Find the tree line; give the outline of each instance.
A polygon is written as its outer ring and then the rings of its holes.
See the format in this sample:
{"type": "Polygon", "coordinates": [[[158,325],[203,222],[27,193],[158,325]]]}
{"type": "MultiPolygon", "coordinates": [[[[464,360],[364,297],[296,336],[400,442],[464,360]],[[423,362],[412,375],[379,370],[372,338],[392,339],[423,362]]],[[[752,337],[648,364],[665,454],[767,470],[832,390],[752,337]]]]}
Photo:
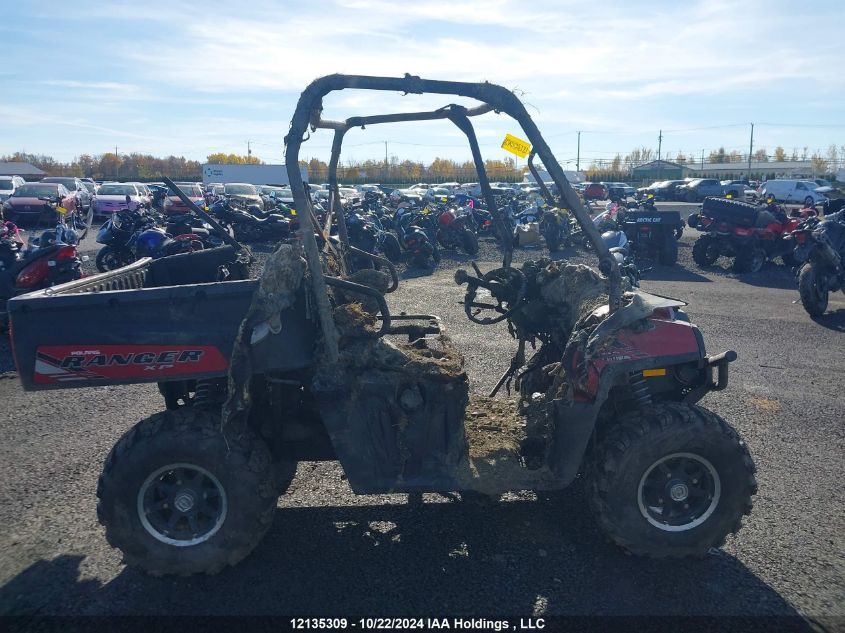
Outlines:
{"type": "MultiPolygon", "coordinates": [[[[83,154],[68,162],[57,161],[52,156],[17,152],[10,155],[0,156],[0,162],[24,162],[32,164],[50,175],[88,177],[98,180],[153,181],[168,176],[177,180],[201,180],[201,162],[180,156],[159,157],[138,153],[121,154],[107,153],[96,155],[83,154]]],[[[390,183],[437,182],[469,182],[477,180],[477,173],[473,162],[436,158],[431,162],[404,160],[392,155],[388,160],[342,161],[338,167],[338,182],[353,184],[368,182],[390,183]]],[[[656,151],[648,147],[638,147],[624,155],[617,153],[612,160],[594,161],[585,169],[588,180],[620,181],[630,179],[631,169],[657,159],[656,151]]],[[[845,146],[830,145],[825,155],[815,152],[809,155],[806,147],[800,152],[796,147],[790,154],[780,145],[771,154],[764,148],[758,148],[751,157],[755,162],[811,160],[814,173],[823,174],[834,171],[845,162],[845,146]]],[[[521,182],[527,170],[525,166],[518,167],[513,158],[489,159],[484,162],[491,181],[521,182]]],[[[263,164],[262,159],[249,155],[214,153],[208,155],[206,162],[217,164],[263,164]]],[[[328,164],[317,157],[299,162],[308,169],[309,181],[316,183],[328,182],[328,164]]],[[[735,150],[728,152],[721,147],[708,153],[706,163],[746,163],[749,156],[735,150]]],[[[665,160],[694,168],[699,162],[692,154],[680,152],[660,157],[665,160]]]]}

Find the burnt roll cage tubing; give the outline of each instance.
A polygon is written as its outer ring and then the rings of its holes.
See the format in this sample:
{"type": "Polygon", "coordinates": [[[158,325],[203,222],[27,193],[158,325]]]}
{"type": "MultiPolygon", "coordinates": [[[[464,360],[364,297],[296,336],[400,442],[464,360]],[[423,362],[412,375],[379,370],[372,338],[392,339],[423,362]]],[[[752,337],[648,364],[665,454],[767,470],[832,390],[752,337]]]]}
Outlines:
{"type": "MultiPolygon", "coordinates": [[[[344,135],[351,128],[372,124],[447,119],[453,123],[467,136],[484,198],[493,217],[505,249],[503,268],[511,265],[512,247],[510,233],[496,204],[483,162],[474,130],[469,118],[493,111],[507,114],[517,121],[532,145],[532,154],[538,154],[557,187],[563,202],[571,210],[599,256],[599,268],[609,279],[609,308],[612,313],[621,306],[621,277],[617,265],[577,195],[569,184],[559,164],[523,105],[513,92],[497,84],[428,80],[407,74],[402,78],[334,74],[316,79],[302,92],[285,138],[285,160],[295,208],[308,211],[300,214],[300,236],[304,247],[323,336],[326,360],[331,363],[338,359],[338,335],[332,316],[324,274],[315,237],[310,196],[306,193],[299,167],[300,150],[308,132],[321,128],[335,130],[329,169],[331,192],[330,208],[325,229],[329,228],[333,211],[340,207],[336,172],[344,135]],[[323,98],[331,92],[344,89],[374,90],[418,94],[431,93],[472,98],[484,104],[471,109],[452,104],[434,111],[353,117],[341,122],[322,119],[323,98]]],[[[344,250],[349,246],[343,212],[337,214],[339,236],[344,250]]]]}

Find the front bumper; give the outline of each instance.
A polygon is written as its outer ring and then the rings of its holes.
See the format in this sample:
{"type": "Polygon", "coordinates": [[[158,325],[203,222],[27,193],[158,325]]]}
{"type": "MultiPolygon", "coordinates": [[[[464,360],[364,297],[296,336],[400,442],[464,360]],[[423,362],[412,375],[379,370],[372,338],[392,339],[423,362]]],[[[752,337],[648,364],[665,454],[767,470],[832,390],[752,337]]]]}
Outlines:
{"type": "Polygon", "coordinates": [[[711,391],[721,391],[727,388],[729,380],[729,364],[737,359],[737,352],[730,350],[717,355],[710,356],[706,356],[699,361],[699,369],[704,373],[704,379],[702,384],[691,391],[684,398],[684,402],[695,403],[711,391]],[[714,368],[716,371],[716,377],[715,381],[713,376],[714,368]]]}

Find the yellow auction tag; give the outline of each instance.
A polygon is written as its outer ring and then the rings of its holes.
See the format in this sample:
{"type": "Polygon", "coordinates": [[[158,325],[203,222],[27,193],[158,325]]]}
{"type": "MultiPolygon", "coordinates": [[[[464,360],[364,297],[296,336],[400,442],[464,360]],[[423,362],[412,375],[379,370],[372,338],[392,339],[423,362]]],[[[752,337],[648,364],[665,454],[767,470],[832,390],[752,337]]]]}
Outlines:
{"type": "Polygon", "coordinates": [[[505,138],[501,146],[505,150],[514,154],[524,159],[531,152],[531,144],[510,134],[506,134],[505,138]]]}
{"type": "Polygon", "coordinates": [[[56,210],[58,213],[63,215],[67,213],[67,209],[61,206],[57,206],[56,210]]]}

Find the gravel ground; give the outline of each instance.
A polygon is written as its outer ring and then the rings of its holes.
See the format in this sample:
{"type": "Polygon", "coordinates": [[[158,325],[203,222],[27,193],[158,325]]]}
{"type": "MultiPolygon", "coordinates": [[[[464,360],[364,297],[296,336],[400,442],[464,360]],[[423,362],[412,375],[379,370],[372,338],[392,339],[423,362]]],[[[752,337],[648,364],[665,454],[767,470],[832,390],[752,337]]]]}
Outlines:
{"type": "MultiPolygon", "coordinates": [[[[117,438],[139,419],[162,408],[155,386],[105,387],[74,391],[24,393],[13,374],[0,379],[0,400],[7,403],[0,430],[0,614],[289,614],[327,616],[545,614],[791,616],[802,614],[833,630],[845,624],[845,543],[841,483],[845,477],[843,462],[845,300],[837,294],[826,317],[812,321],[800,307],[790,270],[773,265],[756,275],[735,276],[724,267],[701,271],[690,260],[695,232],[688,229],[682,241],[678,267],[654,269],[643,283],[645,290],[689,300],[688,313],[703,332],[709,351],[737,350],[728,391],[707,396],[702,404],[722,415],[744,435],[759,469],[760,492],[741,532],[701,561],[657,562],[630,557],[604,542],[587,510],[579,482],[566,491],[537,498],[530,494],[511,495],[498,504],[483,506],[425,494],[423,504],[409,502],[407,495],[354,496],[336,463],[302,463],[267,537],[247,561],[214,577],[155,579],[121,566],[119,553],[108,547],[96,519],[94,493],[103,458],[117,438]]],[[[439,314],[466,359],[474,390],[487,392],[507,366],[515,346],[502,325],[485,327],[470,324],[463,315],[461,290],[451,280],[455,268],[469,261],[447,254],[433,275],[403,268],[401,289],[389,297],[392,309],[439,314]]],[[[497,266],[495,244],[485,243],[478,259],[483,270],[497,266]]],[[[0,343],[0,371],[10,370],[8,343],[0,343]]],[[[569,250],[560,256],[583,262],[585,255],[569,250]]],[[[788,630],[812,630],[802,621],[794,620],[788,630]]],[[[515,262],[537,254],[518,252],[515,262]]],[[[744,630],[760,620],[741,620],[744,630]]]]}

